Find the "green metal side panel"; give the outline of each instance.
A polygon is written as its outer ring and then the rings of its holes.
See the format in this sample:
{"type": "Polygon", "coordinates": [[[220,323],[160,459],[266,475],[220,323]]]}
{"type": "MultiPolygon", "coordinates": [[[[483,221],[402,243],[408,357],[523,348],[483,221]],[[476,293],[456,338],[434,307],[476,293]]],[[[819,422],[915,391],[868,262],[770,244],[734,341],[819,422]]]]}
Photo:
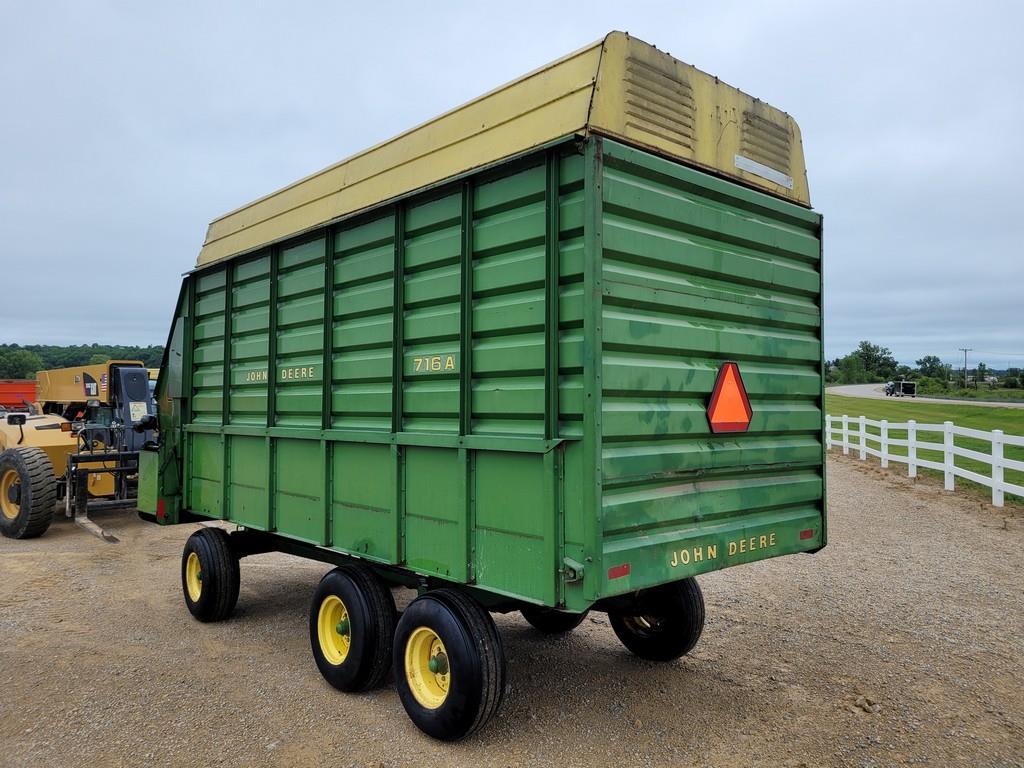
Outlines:
{"type": "Polygon", "coordinates": [[[762,558],[824,546],[820,217],[811,211],[596,136],[580,145],[571,142],[469,177],[188,277],[178,309],[185,385],[180,397],[168,397],[166,425],[183,424],[180,440],[167,440],[161,461],[182,467],[181,482],[162,471],[158,497],[192,512],[524,600],[581,610],[603,597],[762,558]],[[745,434],[712,435],[705,411],[719,367],[724,360],[737,361],[753,405],[753,421],[745,434]]]}
{"type": "Polygon", "coordinates": [[[199,424],[220,424],[222,420],[222,409],[224,345],[225,288],[226,280],[225,269],[200,276],[196,279],[194,306],[195,315],[192,330],[192,366],[191,377],[193,389],[191,399],[192,422],[199,424]]]}
{"type": "Polygon", "coordinates": [[[574,143],[566,143],[188,277],[186,386],[184,394],[184,506],[191,512],[441,578],[548,605],[563,604],[567,597],[561,575],[564,556],[582,562],[591,544],[578,490],[584,417],[585,160],[574,143]]]}
{"type": "Polygon", "coordinates": [[[274,443],[274,492],[272,508],[275,512],[276,531],[311,544],[322,545],[327,543],[327,515],[323,491],[324,487],[325,466],[320,441],[309,439],[293,439],[277,438],[274,443]]]}
{"type": "Polygon", "coordinates": [[[399,563],[399,533],[396,486],[396,463],[392,446],[377,444],[336,443],[333,448],[332,467],[332,540],[334,548],[386,563],[399,563]]]}
{"type": "Polygon", "coordinates": [[[228,470],[230,479],[229,498],[226,518],[240,525],[264,531],[269,530],[270,526],[268,495],[268,441],[262,437],[231,435],[226,438],[229,446],[228,455],[228,470]]]}
{"type": "Polygon", "coordinates": [[[822,375],[820,217],[811,211],[610,141],[605,141],[601,177],[601,441],[603,594],[614,594],[756,559],[818,548],[823,544],[822,375]],[[737,361],[753,409],[753,421],[745,433],[712,435],[705,410],[720,366],[725,360],[737,361]]]}
{"type": "Polygon", "coordinates": [[[199,514],[214,518],[223,518],[222,508],[224,485],[223,436],[216,434],[198,434],[192,434],[189,443],[189,466],[190,490],[189,499],[192,510],[199,514]]]}
{"type": "Polygon", "coordinates": [[[156,452],[142,451],[139,455],[139,477],[136,506],[139,511],[150,514],[156,514],[158,507],[159,489],[158,484],[159,476],[159,456],[156,452]]]}
{"type": "Polygon", "coordinates": [[[391,213],[339,231],[334,235],[333,294],[333,320],[331,330],[331,426],[342,429],[390,431],[392,423],[392,361],[394,341],[394,214],[391,213]]]}
{"type": "Polygon", "coordinates": [[[281,249],[277,265],[277,306],[276,347],[274,365],[275,409],[273,422],[274,426],[321,427],[324,365],[323,342],[325,268],[324,263],[324,238],[322,234],[319,238],[281,249]]]}
{"type": "Polygon", "coordinates": [[[270,267],[269,251],[235,265],[232,286],[231,317],[228,378],[229,384],[229,423],[234,424],[266,425],[269,337],[270,267]]]}

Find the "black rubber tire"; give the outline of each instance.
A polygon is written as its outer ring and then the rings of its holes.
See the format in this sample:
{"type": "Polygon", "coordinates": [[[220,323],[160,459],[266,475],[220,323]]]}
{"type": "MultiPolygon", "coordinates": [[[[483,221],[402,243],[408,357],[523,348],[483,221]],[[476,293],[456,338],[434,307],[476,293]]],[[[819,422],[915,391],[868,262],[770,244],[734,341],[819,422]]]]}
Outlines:
{"type": "Polygon", "coordinates": [[[218,622],[227,619],[233,612],[238,600],[240,584],[239,558],[232,548],[228,533],[220,528],[202,527],[189,537],[183,551],[181,563],[181,576],[184,599],[190,613],[198,620],[204,622],[218,622]],[[199,559],[202,576],[202,585],[198,600],[193,600],[190,596],[186,580],[186,569],[189,556],[194,552],[199,559]]]}
{"type": "Polygon", "coordinates": [[[434,738],[445,741],[455,741],[473,734],[485,725],[499,709],[505,690],[505,657],[500,636],[489,613],[472,598],[454,589],[439,589],[420,596],[409,605],[399,621],[394,644],[394,674],[399,697],[409,717],[420,730],[434,738]],[[450,687],[442,704],[433,710],[418,702],[410,687],[405,668],[406,646],[413,632],[420,627],[428,627],[441,639],[447,653],[451,672],[450,687]]]}
{"type": "Polygon", "coordinates": [[[56,500],[57,487],[52,464],[45,451],[36,447],[15,447],[0,453],[0,479],[9,471],[16,472],[19,478],[18,514],[13,519],[0,512],[0,535],[14,539],[27,539],[40,536],[48,529],[53,517],[56,500]]]}
{"type": "Polygon", "coordinates": [[[314,595],[309,612],[309,635],[314,658],[321,675],[334,687],[344,692],[360,692],[378,687],[384,682],[391,667],[392,649],[397,622],[397,614],[392,594],[379,578],[366,568],[356,565],[346,565],[334,569],[323,577],[314,595]],[[341,663],[333,664],[326,658],[319,639],[318,624],[320,610],[324,600],[333,595],[343,602],[349,614],[351,642],[347,655],[341,663]]]}
{"type": "Polygon", "coordinates": [[[696,579],[691,577],[682,581],[670,583],[644,592],[639,596],[635,612],[609,612],[609,619],[615,633],[626,648],[639,657],[647,660],[665,662],[677,659],[689,652],[697,643],[703,630],[705,619],[705,607],[702,593],[696,579]]]}
{"type": "Polygon", "coordinates": [[[568,633],[575,629],[585,620],[589,611],[577,614],[541,607],[530,606],[522,609],[521,614],[528,623],[543,634],[556,635],[568,633]]]}

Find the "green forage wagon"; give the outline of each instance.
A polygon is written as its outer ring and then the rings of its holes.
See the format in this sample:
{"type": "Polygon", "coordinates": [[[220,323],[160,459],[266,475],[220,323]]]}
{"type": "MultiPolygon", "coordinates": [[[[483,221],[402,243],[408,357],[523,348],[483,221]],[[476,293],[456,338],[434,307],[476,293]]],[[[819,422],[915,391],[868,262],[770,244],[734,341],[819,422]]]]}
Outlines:
{"type": "Polygon", "coordinates": [[[691,650],[701,634],[705,611],[697,574],[825,546],[820,215],[811,211],[799,130],[790,116],[620,32],[381,144],[212,222],[196,266],[184,279],[158,384],[160,447],[141,456],[140,509],[161,524],[221,519],[238,528],[202,527],[187,540],[181,565],[185,603],[199,621],[224,620],[236,606],[240,557],[278,550],[335,564],[314,595],[308,623],[314,658],[325,679],[344,692],[380,686],[391,669],[405,710],[420,729],[439,739],[460,739],[484,725],[500,706],[506,675],[502,643],[489,613],[518,611],[541,632],[569,632],[592,610],[607,612],[616,636],[640,658],[669,661],[691,650]],[[389,587],[414,587],[420,594],[399,617],[389,587]]]}

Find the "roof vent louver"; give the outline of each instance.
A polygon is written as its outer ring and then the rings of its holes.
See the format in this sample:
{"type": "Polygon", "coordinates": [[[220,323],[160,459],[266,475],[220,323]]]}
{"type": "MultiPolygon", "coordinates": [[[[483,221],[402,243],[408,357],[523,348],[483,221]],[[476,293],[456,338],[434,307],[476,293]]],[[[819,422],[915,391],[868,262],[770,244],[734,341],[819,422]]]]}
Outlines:
{"type": "Polygon", "coordinates": [[[681,145],[692,151],[695,143],[695,102],[691,85],[675,73],[662,70],[632,57],[627,57],[624,72],[626,125],[635,129],[681,145]]]}
{"type": "Polygon", "coordinates": [[[747,157],[786,175],[791,175],[790,162],[791,151],[789,131],[784,127],[746,110],[743,115],[741,142],[741,153],[747,157]]]}

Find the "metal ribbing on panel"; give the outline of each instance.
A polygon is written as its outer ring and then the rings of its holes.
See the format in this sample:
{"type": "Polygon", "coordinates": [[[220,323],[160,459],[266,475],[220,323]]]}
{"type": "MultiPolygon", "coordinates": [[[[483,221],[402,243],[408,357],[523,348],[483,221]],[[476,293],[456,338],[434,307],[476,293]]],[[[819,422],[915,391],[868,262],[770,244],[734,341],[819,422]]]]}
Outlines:
{"type": "Polygon", "coordinates": [[[405,205],[397,204],[394,211],[394,262],[393,283],[394,297],[393,320],[394,344],[392,351],[392,432],[399,433],[403,428],[403,371],[404,349],[404,271],[405,249],[405,205]]]}
{"type": "Polygon", "coordinates": [[[322,385],[322,415],[321,428],[326,429],[331,428],[331,411],[333,352],[333,323],[334,229],[329,226],[325,232],[324,260],[323,348],[322,385]]]}
{"type": "Polygon", "coordinates": [[[227,425],[230,420],[230,415],[231,335],[232,304],[233,290],[234,265],[229,263],[225,266],[223,352],[222,399],[222,425],[227,425]]]}
{"type": "Polygon", "coordinates": [[[546,161],[545,217],[546,221],[545,242],[545,414],[544,437],[549,440],[558,436],[559,416],[559,258],[559,235],[560,231],[559,208],[560,183],[559,178],[559,150],[548,150],[546,161]]]}
{"type": "Polygon", "coordinates": [[[278,297],[278,269],[280,254],[280,248],[275,246],[270,251],[270,271],[268,333],[267,420],[267,427],[275,426],[276,410],[276,394],[277,372],[276,359],[277,355],[278,297]]]}
{"type": "Polygon", "coordinates": [[[460,311],[460,355],[459,366],[460,376],[459,435],[466,435],[472,433],[472,331],[473,291],[472,268],[473,233],[473,182],[468,180],[463,183],[462,194],[461,288],[460,311]]]}

